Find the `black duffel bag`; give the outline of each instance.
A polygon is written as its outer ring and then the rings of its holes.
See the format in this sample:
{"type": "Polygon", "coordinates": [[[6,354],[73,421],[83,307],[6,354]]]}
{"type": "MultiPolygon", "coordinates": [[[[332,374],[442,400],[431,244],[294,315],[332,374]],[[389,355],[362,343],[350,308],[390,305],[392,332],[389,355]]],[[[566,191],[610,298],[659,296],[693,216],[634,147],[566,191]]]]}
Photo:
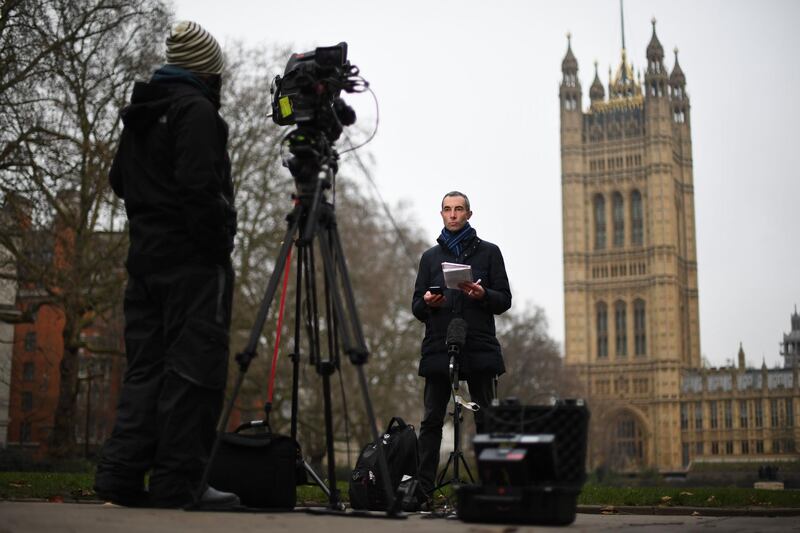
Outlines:
{"type": "Polygon", "coordinates": [[[261,420],[242,424],[233,433],[225,433],[221,439],[220,446],[210,471],[209,484],[216,489],[237,494],[243,505],[250,507],[286,510],[292,510],[296,504],[297,471],[302,456],[297,441],[288,436],[276,434],[270,431],[258,433],[240,433],[246,429],[269,427],[261,420]]]}
{"type": "Polygon", "coordinates": [[[393,491],[397,491],[403,476],[418,477],[418,450],[417,437],[413,426],[405,423],[402,418],[393,416],[384,434],[377,441],[367,444],[360,453],[349,482],[349,494],[351,508],[359,510],[387,510],[388,500],[378,464],[378,446],[382,446],[389,472],[390,483],[393,491]]]}

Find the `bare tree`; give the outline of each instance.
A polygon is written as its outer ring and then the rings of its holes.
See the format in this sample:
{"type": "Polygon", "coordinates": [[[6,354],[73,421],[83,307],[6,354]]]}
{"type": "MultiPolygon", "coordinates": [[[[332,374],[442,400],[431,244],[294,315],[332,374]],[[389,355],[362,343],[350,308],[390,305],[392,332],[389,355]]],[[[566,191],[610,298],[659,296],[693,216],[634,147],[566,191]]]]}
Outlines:
{"type": "Polygon", "coordinates": [[[503,348],[506,372],[500,381],[498,395],[502,397],[516,397],[524,403],[542,403],[553,397],[560,398],[573,396],[578,390],[576,376],[564,365],[558,344],[549,336],[547,320],[544,310],[539,307],[525,308],[520,312],[508,313],[498,318],[498,337],[503,348]]]}
{"type": "Polygon", "coordinates": [[[0,77],[0,187],[6,202],[21,201],[16,231],[0,231],[0,244],[10,252],[22,284],[37,291],[36,304],[54,306],[63,317],[63,353],[60,364],[60,391],[54,419],[51,454],[64,457],[75,453],[75,425],[79,350],[93,350],[80,335],[121,302],[122,268],[126,242],[121,223],[121,205],[110,192],[107,175],[120,129],[118,114],[136,77],[146,75],[156,62],[168,12],[159,0],[47,0],[37,1],[4,1],[0,26],[0,49],[3,68],[0,77]]]}

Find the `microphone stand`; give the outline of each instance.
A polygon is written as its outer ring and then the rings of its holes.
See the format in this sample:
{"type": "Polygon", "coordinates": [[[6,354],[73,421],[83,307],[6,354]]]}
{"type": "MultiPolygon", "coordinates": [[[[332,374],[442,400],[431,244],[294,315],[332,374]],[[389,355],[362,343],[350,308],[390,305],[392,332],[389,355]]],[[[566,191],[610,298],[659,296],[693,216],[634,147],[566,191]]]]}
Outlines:
{"type": "Polygon", "coordinates": [[[470,483],[474,483],[474,478],[465,459],[461,449],[460,428],[460,423],[462,419],[460,398],[457,393],[459,389],[459,368],[460,346],[454,343],[449,345],[448,351],[450,356],[449,368],[451,383],[451,394],[454,406],[452,414],[453,418],[454,440],[453,450],[449,455],[447,462],[438,477],[436,486],[434,492],[448,485],[457,486],[465,482],[460,476],[460,465],[463,465],[469,477],[470,483]],[[449,479],[445,480],[448,470],[452,464],[453,476],[449,479]]]}

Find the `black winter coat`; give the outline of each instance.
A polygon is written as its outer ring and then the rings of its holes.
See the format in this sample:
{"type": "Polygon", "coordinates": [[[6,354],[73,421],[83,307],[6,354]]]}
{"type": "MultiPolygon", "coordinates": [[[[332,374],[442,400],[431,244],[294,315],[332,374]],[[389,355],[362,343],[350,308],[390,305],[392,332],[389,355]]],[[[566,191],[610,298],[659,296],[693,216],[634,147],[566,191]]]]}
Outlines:
{"type": "Polygon", "coordinates": [[[236,213],[233,207],[233,190],[227,146],[228,128],[217,112],[218,103],[199,87],[188,81],[135,83],[131,103],[122,112],[124,128],[110,174],[110,182],[115,193],[124,200],[129,221],[130,243],[127,266],[131,275],[140,276],[187,262],[218,264],[228,264],[236,228],[236,213]]]}
{"type": "Polygon", "coordinates": [[[466,343],[462,351],[460,373],[462,377],[484,373],[500,375],[505,371],[501,348],[496,336],[494,316],[501,314],[510,308],[512,297],[502,255],[499,248],[494,244],[474,237],[472,241],[464,244],[461,256],[455,256],[442,242],[424,252],[420,261],[412,303],[412,310],[416,318],[425,323],[425,336],[422,342],[419,372],[420,376],[448,375],[449,358],[447,353],[446,338],[449,323],[455,317],[462,317],[468,324],[466,343]],[[480,301],[471,299],[458,289],[443,289],[446,301],[442,307],[436,308],[429,307],[424,301],[423,297],[429,286],[445,286],[441,262],[453,262],[471,265],[474,281],[480,279],[487,295],[480,301]]]}

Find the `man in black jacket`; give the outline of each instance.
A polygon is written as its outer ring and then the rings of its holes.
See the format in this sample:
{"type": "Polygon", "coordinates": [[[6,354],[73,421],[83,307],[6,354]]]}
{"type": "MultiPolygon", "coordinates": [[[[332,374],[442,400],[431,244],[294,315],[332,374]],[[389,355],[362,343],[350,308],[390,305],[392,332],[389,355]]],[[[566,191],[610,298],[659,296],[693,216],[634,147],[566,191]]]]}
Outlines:
{"type": "Polygon", "coordinates": [[[195,22],[178,22],[167,37],[167,64],[156,71],[149,82],[135,83],[130,104],[122,112],[124,127],[109,177],[114,192],[124,201],[129,223],[130,246],[126,265],[129,275],[124,302],[127,367],[112,435],[104,445],[96,473],[95,490],[100,497],[127,506],[180,507],[191,503],[198,492],[203,493],[199,503],[207,508],[225,508],[239,504],[236,495],[198,487],[210,452],[222,406],[226,382],[233,279],[231,260],[236,223],[227,144],[228,127],[219,114],[223,56],[217,41],[195,22]],[[143,480],[150,471],[148,491],[143,480]]]}
{"type": "Polygon", "coordinates": [[[468,383],[471,400],[483,407],[489,406],[493,395],[494,378],[505,371],[501,348],[496,336],[494,317],[510,309],[512,297],[501,251],[496,245],[480,239],[468,222],[472,214],[467,196],[457,190],[444,195],[441,213],[444,226],[437,245],[424,252],[420,261],[412,303],[413,314],[425,324],[425,335],[422,342],[419,375],[425,377],[424,405],[425,411],[420,427],[419,441],[420,459],[420,486],[427,495],[433,491],[438,464],[443,425],[451,390],[448,348],[446,341],[448,326],[453,318],[463,318],[467,324],[466,341],[461,351],[459,376],[468,383]],[[471,265],[474,282],[462,282],[457,289],[446,289],[442,268],[443,261],[471,265]],[[442,294],[433,293],[428,289],[434,286],[443,288],[442,294]]]}

